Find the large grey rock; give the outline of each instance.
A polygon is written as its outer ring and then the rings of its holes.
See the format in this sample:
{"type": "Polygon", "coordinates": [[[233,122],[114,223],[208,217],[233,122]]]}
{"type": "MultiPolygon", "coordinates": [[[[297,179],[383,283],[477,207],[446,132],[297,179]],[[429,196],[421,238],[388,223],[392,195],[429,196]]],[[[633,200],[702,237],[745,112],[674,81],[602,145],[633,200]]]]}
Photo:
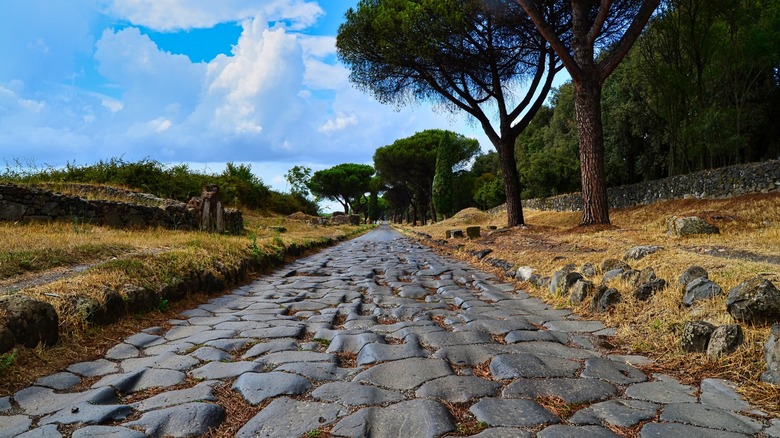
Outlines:
{"type": "Polygon", "coordinates": [[[681,347],[685,352],[692,353],[702,353],[706,352],[712,333],[715,329],[715,326],[705,321],[687,321],[683,326],[681,337],[681,347]]]}
{"type": "Polygon", "coordinates": [[[639,260],[647,256],[655,253],[664,248],[654,245],[642,245],[633,247],[626,251],[624,256],[624,260],[639,260]]]}
{"type": "Polygon", "coordinates": [[[189,403],[168,408],[150,411],[142,415],[140,419],[126,423],[123,426],[140,429],[148,435],[153,436],[184,437],[190,437],[201,436],[207,433],[210,429],[218,427],[225,420],[225,411],[221,406],[209,403],[189,403]]]}
{"type": "Polygon", "coordinates": [[[451,367],[446,361],[434,359],[410,358],[381,364],[374,366],[359,374],[354,379],[355,382],[360,382],[387,388],[401,390],[408,390],[413,389],[428,381],[453,374],[451,367]]]}
{"type": "Polygon", "coordinates": [[[404,400],[404,396],[399,392],[387,390],[368,385],[364,385],[352,382],[333,382],[322,385],[313,391],[311,397],[317,400],[335,402],[347,406],[363,406],[380,405],[399,402],[404,400]]]}
{"type": "Polygon", "coordinates": [[[744,338],[742,329],[739,324],[730,324],[717,327],[710,337],[710,341],[707,348],[707,357],[712,360],[716,360],[722,356],[732,353],[742,344],[744,338]]]}
{"type": "Polygon", "coordinates": [[[412,400],[392,405],[384,408],[376,407],[370,407],[362,409],[338,422],[332,430],[333,435],[358,438],[362,437],[389,438],[405,437],[412,438],[433,438],[455,430],[454,422],[449,412],[439,403],[433,400],[412,400]]]}
{"type": "Polygon", "coordinates": [[[560,419],[532,400],[488,398],[484,398],[469,409],[475,416],[478,421],[482,421],[492,426],[521,427],[533,427],[545,424],[550,424],[559,423],[560,419]]]}
{"type": "Polygon", "coordinates": [[[581,366],[579,362],[542,354],[520,353],[522,354],[503,354],[495,357],[490,364],[490,370],[493,377],[500,380],[509,379],[543,377],[543,378],[562,377],[574,377],[581,366]]]}
{"type": "Polygon", "coordinates": [[[719,228],[709,223],[700,217],[694,216],[680,217],[674,216],[666,220],[667,230],[667,234],[682,237],[694,235],[709,234],[719,234],[719,228]]]}
{"type": "Polygon", "coordinates": [[[597,313],[602,313],[607,311],[622,300],[621,295],[615,288],[608,288],[602,285],[597,288],[591,301],[590,308],[591,311],[597,313]]]}
{"type": "Polygon", "coordinates": [[[780,385],[780,323],[774,323],[771,328],[768,339],[764,347],[765,358],[767,369],[761,376],[761,380],[765,382],[780,385]]]}
{"type": "Polygon", "coordinates": [[[723,292],[721,287],[707,278],[700,277],[692,280],[686,285],[682,303],[686,306],[690,306],[695,302],[710,299],[722,294],[723,292]]]}
{"type": "Polygon", "coordinates": [[[503,398],[521,398],[536,399],[542,397],[555,397],[571,404],[594,402],[606,399],[617,394],[617,389],[614,385],[600,380],[592,379],[559,378],[551,379],[519,379],[508,385],[502,392],[503,398]]]}
{"type": "Polygon", "coordinates": [[[656,293],[666,288],[667,284],[665,280],[661,278],[654,278],[648,282],[640,285],[635,289],[632,294],[637,300],[644,301],[648,300],[656,293]]]}
{"type": "Polygon", "coordinates": [[[688,284],[692,281],[697,278],[703,278],[707,279],[708,275],[707,271],[703,268],[694,264],[684,271],[680,276],[677,282],[677,286],[680,290],[684,291],[688,284]]]}
{"type": "Polygon", "coordinates": [[[582,302],[590,295],[594,289],[594,286],[592,282],[587,280],[581,279],[574,283],[571,289],[570,298],[570,302],[574,304],[578,304],[582,302]]]}
{"type": "Polygon", "coordinates": [[[477,398],[489,396],[494,396],[502,386],[501,383],[484,379],[474,376],[455,376],[453,375],[430,381],[422,385],[416,392],[416,396],[422,398],[431,398],[443,400],[452,403],[464,403],[477,398]]]}
{"type": "Polygon", "coordinates": [[[0,297],[0,327],[5,326],[13,333],[16,342],[30,348],[34,348],[40,343],[47,346],[53,346],[59,339],[59,319],[54,307],[48,303],[35,300],[24,295],[13,295],[0,297]]]}
{"type": "Polygon", "coordinates": [[[270,398],[280,395],[295,395],[304,393],[310,389],[312,385],[307,379],[293,374],[279,372],[261,373],[247,372],[238,377],[232,386],[233,390],[239,392],[251,405],[258,405],[270,398]]]}
{"type": "Polygon", "coordinates": [[[769,322],[769,323],[780,322],[780,292],[769,280],[759,277],[755,277],[751,279],[743,282],[730,290],[727,300],[727,312],[738,321],[762,323],[769,322]]]}
{"type": "Polygon", "coordinates": [[[330,425],[340,417],[349,413],[346,408],[338,404],[300,401],[284,397],[274,400],[244,425],[235,436],[239,438],[252,438],[256,437],[277,438],[299,437],[310,431],[330,425]]]}

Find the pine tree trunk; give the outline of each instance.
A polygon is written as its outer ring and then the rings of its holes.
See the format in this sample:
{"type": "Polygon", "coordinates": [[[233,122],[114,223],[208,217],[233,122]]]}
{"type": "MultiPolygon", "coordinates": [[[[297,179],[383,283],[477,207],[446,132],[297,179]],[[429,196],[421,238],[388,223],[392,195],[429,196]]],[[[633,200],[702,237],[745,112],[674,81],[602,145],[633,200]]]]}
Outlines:
{"type": "Polygon", "coordinates": [[[583,211],[581,225],[600,224],[609,224],[609,209],[607,196],[604,157],[603,131],[601,113],[601,85],[598,80],[586,80],[575,84],[575,105],[579,136],[579,145],[581,168],[583,211]]]}
{"type": "Polygon", "coordinates": [[[521,187],[516,165],[516,161],[514,153],[514,139],[510,140],[502,137],[499,144],[495,145],[499,155],[507,204],[507,223],[509,227],[524,225],[524,220],[521,199],[521,187]]]}

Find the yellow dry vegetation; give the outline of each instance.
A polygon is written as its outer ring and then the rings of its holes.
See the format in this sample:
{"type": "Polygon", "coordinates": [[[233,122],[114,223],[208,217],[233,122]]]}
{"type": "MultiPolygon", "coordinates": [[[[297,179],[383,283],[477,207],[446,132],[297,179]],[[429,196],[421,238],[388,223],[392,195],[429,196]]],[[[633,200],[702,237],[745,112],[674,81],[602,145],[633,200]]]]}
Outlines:
{"type": "MultiPolygon", "coordinates": [[[[576,313],[588,318],[602,320],[606,325],[617,329],[617,335],[609,340],[617,354],[644,354],[657,361],[653,368],[678,375],[683,381],[693,381],[705,377],[727,378],[736,381],[749,400],[763,410],[776,416],[780,415],[780,388],[759,382],[760,375],[765,369],[763,347],[768,337],[769,325],[742,324],[746,342],[734,353],[713,362],[700,354],[685,354],[679,346],[679,336],[684,322],[692,320],[705,320],[717,325],[735,322],[725,310],[728,291],[741,282],[758,275],[765,275],[780,288],[780,193],[751,195],[721,200],[690,199],[665,201],[656,204],[611,211],[611,226],[578,226],[581,213],[525,210],[526,227],[500,228],[506,221],[505,213],[488,214],[465,211],[446,221],[423,227],[404,227],[405,232],[414,237],[418,231],[432,236],[434,240],[446,239],[446,231],[461,225],[500,226],[492,233],[483,228],[482,238],[450,240],[441,250],[503,275],[485,261],[478,262],[467,252],[491,249],[490,257],[509,261],[514,267],[531,266],[540,276],[547,276],[569,264],[580,267],[587,262],[598,268],[605,259],[623,259],[627,249],[640,245],[657,245],[664,249],[639,260],[627,260],[633,269],[652,267],[658,277],[666,279],[669,286],[644,302],[633,298],[631,285],[617,280],[609,285],[621,291],[623,301],[605,314],[590,313],[588,302],[572,307],[576,313]],[[711,279],[724,289],[723,295],[688,308],[681,304],[683,292],[675,285],[681,273],[693,264],[707,269],[711,279]],[[666,235],[666,219],[673,216],[699,216],[720,227],[720,235],[676,237],[666,235]],[[456,222],[459,216],[480,220],[456,222]]],[[[547,289],[538,288],[528,283],[518,283],[518,287],[560,308],[572,306],[566,297],[553,296],[547,289]]],[[[602,280],[598,274],[594,280],[598,283],[602,280]]]]}

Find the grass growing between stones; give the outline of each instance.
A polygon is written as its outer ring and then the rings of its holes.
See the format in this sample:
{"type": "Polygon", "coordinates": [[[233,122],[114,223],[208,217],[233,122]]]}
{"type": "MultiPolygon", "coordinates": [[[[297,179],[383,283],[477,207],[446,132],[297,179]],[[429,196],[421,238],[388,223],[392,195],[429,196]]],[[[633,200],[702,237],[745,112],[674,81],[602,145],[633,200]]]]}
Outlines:
{"type": "MultiPolygon", "coordinates": [[[[571,263],[578,268],[588,261],[598,268],[605,259],[623,260],[626,250],[638,245],[658,245],[664,249],[639,260],[626,260],[633,269],[653,268],[657,276],[666,280],[670,286],[658,292],[649,301],[638,301],[632,295],[633,288],[626,282],[616,281],[609,284],[620,291],[623,301],[604,314],[590,313],[589,301],[573,306],[567,297],[554,296],[545,288],[538,288],[526,282],[518,282],[518,287],[546,301],[556,308],[572,308],[575,313],[590,319],[598,319],[617,330],[616,336],[601,343],[610,354],[642,354],[657,361],[646,369],[674,375],[686,383],[698,382],[702,378],[724,378],[737,382],[739,391],[756,407],[776,417],[780,415],[780,388],[759,382],[765,367],[763,347],[769,335],[769,325],[741,324],[746,339],[736,352],[716,360],[708,360],[704,354],[685,354],[678,344],[684,322],[692,320],[705,320],[716,325],[736,323],[726,311],[727,292],[741,282],[761,274],[780,287],[780,193],[751,195],[721,200],[672,200],[651,205],[611,211],[612,225],[578,227],[581,213],[525,210],[526,227],[504,228],[506,213],[490,214],[470,209],[457,214],[453,218],[433,225],[402,228],[410,236],[420,238],[419,232],[427,234],[443,253],[474,263],[481,268],[503,276],[504,271],[489,264],[490,258],[508,261],[514,267],[531,266],[538,275],[545,277],[571,263]],[[688,308],[681,304],[683,292],[675,286],[680,274],[691,265],[699,265],[708,271],[710,279],[722,287],[724,294],[688,308]],[[681,238],[666,235],[665,220],[672,216],[699,216],[718,226],[721,234],[681,238]],[[444,242],[446,230],[482,225],[482,237],[475,239],[451,239],[444,242]],[[488,257],[478,262],[469,252],[492,249],[488,257]],[[485,228],[491,224],[500,229],[492,234],[485,228]]],[[[596,284],[602,282],[599,271],[593,279],[596,284]]]]}
{"type": "Polygon", "coordinates": [[[368,227],[340,226],[312,227],[304,222],[279,216],[269,217],[246,211],[244,217],[247,235],[231,236],[197,232],[159,229],[141,230],[120,230],[86,224],[51,223],[47,224],[0,223],[0,238],[4,243],[0,257],[0,272],[9,272],[0,276],[0,287],[52,304],[59,316],[60,342],[48,348],[25,348],[18,345],[15,358],[0,374],[0,396],[8,395],[41,377],[64,369],[71,363],[96,359],[112,346],[142,328],[162,325],[182,311],[197,306],[224,290],[244,282],[284,261],[365,231],[368,227]],[[128,314],[109,326],[96,326],[87,321],[83,312],[74,311],[75,303],[86,298],[105,303],[107,289],[117,291],[124,299],[128,314]],[[145,310],[138,309],[126,291],[143,287],[155,294],[145,310]],[[181,284],[177,296],[164,296],[164,290],[181,284]],[[85,263],[91,265],[86,269],[71,269],[85,263]],[[279,233],[277,226],[284,226],[287,232],[279,233]]]}

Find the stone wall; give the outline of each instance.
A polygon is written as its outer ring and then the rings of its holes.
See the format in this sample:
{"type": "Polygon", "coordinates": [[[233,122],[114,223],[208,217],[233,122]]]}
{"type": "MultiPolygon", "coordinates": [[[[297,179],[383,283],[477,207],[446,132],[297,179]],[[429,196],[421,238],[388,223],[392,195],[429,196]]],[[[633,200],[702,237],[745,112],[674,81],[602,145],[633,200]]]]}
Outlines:
{"type": "MultiPolygon", "coordinates": [[[[658,201],[691,197],[704,199],[727,198],[752,193],[764,193],[780,191],[780,159],[762,162],[743,164],[671,177],[669,178],[616,187],[608,189],[608,195],[610,208],[624,208],[639,205],[647,205],[658,201]]],[[[580,192],[551,197],[522,200],[523,207],[537,210],[578,211],[582,210],[582,200],[580,192]]],[[[506,210],[504,205],[491,210],[491,212],[506,210]]]]}
{"type": "MultiPolygon", "coordinates": [[[[56,193],[36,188],[7,184],[0,184],[0,220],[19,222],[75,221],[118,228],[136,228],[159,227],[171,229],[194,230],[201,229],[202,218],[199,212],[187,208],[187,204],[172,200],[163,200],[160,206],[141,205],[116,201],[96,200],[88,200],[75,196],[56,193]]],[[[224,209],[224,231],[231,234],[240,234],[243,230],[242,212],[232,209],[224,209]]]]}

